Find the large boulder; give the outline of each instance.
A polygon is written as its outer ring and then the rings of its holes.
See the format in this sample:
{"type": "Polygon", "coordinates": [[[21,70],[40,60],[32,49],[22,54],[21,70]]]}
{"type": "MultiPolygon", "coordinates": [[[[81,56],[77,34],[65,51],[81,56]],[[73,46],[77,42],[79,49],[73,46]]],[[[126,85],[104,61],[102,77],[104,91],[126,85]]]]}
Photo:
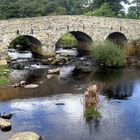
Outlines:
{"type": "Polygon", "coordinates": [[[12,127],[10,122],[7,120],[0,118],[0,126],[1,130],[7,131],[11,129],[11,127],[12,127]]]}
{"type": "Polygon", "coordinates": [[[42,140],[42,138],[37,134],[33,132],[22,132],[18,133],[12,136],[9,140],[42,140]]]}

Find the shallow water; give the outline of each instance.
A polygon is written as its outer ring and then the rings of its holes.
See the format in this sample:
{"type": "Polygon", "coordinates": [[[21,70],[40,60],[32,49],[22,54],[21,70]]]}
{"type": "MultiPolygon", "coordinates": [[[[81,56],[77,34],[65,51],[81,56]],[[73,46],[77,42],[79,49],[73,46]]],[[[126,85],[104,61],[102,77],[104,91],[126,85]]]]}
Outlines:
{"type": "Polygon", "coordinates": [[[94,72],[91,74],[72,76],[70,72],[73,67],[65,67],[61,69],[61,76],[56,76],[52,79],[46,79],[46,70],[44,69],[34,71],[39,74],[35,75],[37,76],[25,74],[28,71],[15,71],[11,74],[15,75],[19,74],[19,76],[24,75],[23,77],[30,82],[39,84],[39,88],[35,89],[13,88],[12,87],[0,89],[0,112],[11,112],[14,114],[11,120],[12,124],[12,130],[8,132],[0,132],[0,140],[7,140],[11,136],[17,132],[24,131],[34,131],[40,135],[46,140],[104,140],[139,140],[140,138],[140,81],[140,73],[139,68],[133,68],[118,70],[110,70],[94,72]],[[93,81],[103,82],[106,88],[101,92],[100,97],[100,105],[99,110],[102,116],[100,119],[92,120],[87,120],[84,116],[84,108],[83,104],[84,96],[84,92],[86,89],[93,81]],[[56,103],[64,103],[65,105],[58,106],[56,103]],[[63,71],[67,70],[67,74],[63,71]]]}

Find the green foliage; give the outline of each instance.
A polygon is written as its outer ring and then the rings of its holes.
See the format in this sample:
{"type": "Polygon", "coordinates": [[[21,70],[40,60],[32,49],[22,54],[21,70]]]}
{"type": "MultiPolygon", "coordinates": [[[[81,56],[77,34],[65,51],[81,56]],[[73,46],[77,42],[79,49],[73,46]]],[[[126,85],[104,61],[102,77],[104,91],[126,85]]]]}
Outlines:
{"type": "Polygon", "coordinates": [[[57,44],[58,47],[68,48],[69,47],[73,47],[77,46],[78,43],[76,38],[70,33],[66,33],[66,34],[62,36],[59,40],[57,44]]]}
{"type": "Polygon", "coordinates": [[[1,65],[0,68],[0,85],[5,85],[9,83],[10,82],[9,77],[9,73],[10,71],[8,67],[4,65],[1,65]]]}
{"type": "Polygon", "coordinates": [[[87,118],[96,118],[100,117],[100,113],[94,109],[92,108],[87,108],[84,113],[84,116],[87,118]]]}
{"type": "Polygon", "coordinates": [[[125,61],[124,57],[123,50],[118,47],[117,45],[110,41],[106,41],[97,45],[93,45],[92,49],[92,53],[93,55],[96,59],[98,61],[104,65],[104,66],[111,67],[119,67],[124,65],[125,61]]]}
{"type": "Polygon", "coordinates": [[[115,14],[112,10],[109,4],[107,3],[103,3],[105,4],[102,4],[100,8],[96,9],[94,13],[92,14],[95,16],[101,16],[114,17],[115,15],[115,14]]]}
{"type": "Polygon", "coordinates": [[[92,0],[88,7],[86,9],[86,13],[89,13],[87,12],[92,11],[94,13],[96,10],[98,16],[99,15],[106,16],[106,12],[107,12],[107,16],[108,14],[109,16],[113,14],[113,16],[117,17],[121,17],[124,16],[125,13],[123,12],[124,8],[121,3],[121,2],[128,3],[128,0],[92,0]],[[105,13],[101,13],[104,11],[105,11],[105,13]],[[110,9],[107,8],[109,7],[110,9]],[[108,9],[109,11],[106,10],[108,9]]]}
{"type": "Polygon", "coordinates": [[[88,15],[93,15],[94,12],[96,14],[94,15],[103,16],[115,16],[120,17],[124,16],[123,7],[121,4],[121,2],[126,2],[129,0],[52,0],[27,0],[0,0],[0,19],[16,18],[31,17],[39,16],[56,15],[79,15],[83,14],[88,15]],[[104,5],[109,5],[110,9],[107,9],[109,8],[104,5]]]}
{"type": "Polygon", "coordinates": [[[140,6],[131,6],[128,11],[127,15],[125,15],[129,18],[136,19],[140,19],[140,6]]]}
{"type": "Polygon", "coordinates": [[[32,44],[31,43],[29,39],[24,36],[20,35],[22,36],[19,36],[11,42],[8,48],[13,48],[18,50],[21,51],[29,50],[30,49],[32,44]],[[19,47],[17,47],[18,44],[19,47]]]}
{"type": "Polygon", "coordinates": [[[84,8],[86,4],[87,6],[89,2],[88,0],[53,0],[0,0],[0,19],[17,18],[30,17],[39,16],[56,15],[66,15],[64,14],[75,15],[81,14],[84,12],[84,8]]]}

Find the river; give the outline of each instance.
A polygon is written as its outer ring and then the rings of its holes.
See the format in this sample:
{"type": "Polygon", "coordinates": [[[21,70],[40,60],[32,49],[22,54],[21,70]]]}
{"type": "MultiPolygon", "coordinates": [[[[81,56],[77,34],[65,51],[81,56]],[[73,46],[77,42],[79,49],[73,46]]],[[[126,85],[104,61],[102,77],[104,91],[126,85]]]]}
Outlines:
{"type": "Polygon", "coordinates": [[[104,70],[100,69],[93,72],[89,74],[72,75],[71,71],[73,68],[73,66],[62,66],[61,69],[60,75],[56,76],[51,79],[47,79],[47,68],[39,68],[24,70],[14,70],[10,73],[14,81],[25,78],[29,83],[35,83],[39,84],[39,88],[35,89],[27,89],[20,87],[16,88],[12,87],[0,87],[0,112],[3,113],[5,112],[14,114],[11,120],[12,126],[12,130],[8,132],[4,132],[0,131],[0,140],[8,140],[11,136],[17,132],[26,131],[33,131],[37,133],[43,137],[43,140],[104,140],[140,140],[140,68],[132,67],[118,70],[108,69],[104,70]],[[87,120],[84,116],[84,92],[89,85],[95,81],[97,81],[100,83],[104,83],[104,88],[100,95],[99,111],[101,114],[101,118],[93,120],[87,120]],[[63,105],[56,105],[56,103],[63,103],[63,105]],[[33,73],[32,75],[27,73],[33,73]]]}

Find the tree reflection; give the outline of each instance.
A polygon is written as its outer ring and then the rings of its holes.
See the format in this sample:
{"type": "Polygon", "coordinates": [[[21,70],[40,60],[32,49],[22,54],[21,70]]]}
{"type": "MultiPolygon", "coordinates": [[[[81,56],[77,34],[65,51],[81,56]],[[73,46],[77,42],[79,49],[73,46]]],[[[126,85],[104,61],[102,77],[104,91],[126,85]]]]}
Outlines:
{"type": "Polygon", "coordinates": [[[110,89],[106,89],[104,93],[103,94],[107,96],[109,99],[114,98],[112,99],[126,100],[127,100],[129,96],[130,98],[133,94],[133,83],[128,83],[130,84],[121,84],[117,86],[110,89]]]}

